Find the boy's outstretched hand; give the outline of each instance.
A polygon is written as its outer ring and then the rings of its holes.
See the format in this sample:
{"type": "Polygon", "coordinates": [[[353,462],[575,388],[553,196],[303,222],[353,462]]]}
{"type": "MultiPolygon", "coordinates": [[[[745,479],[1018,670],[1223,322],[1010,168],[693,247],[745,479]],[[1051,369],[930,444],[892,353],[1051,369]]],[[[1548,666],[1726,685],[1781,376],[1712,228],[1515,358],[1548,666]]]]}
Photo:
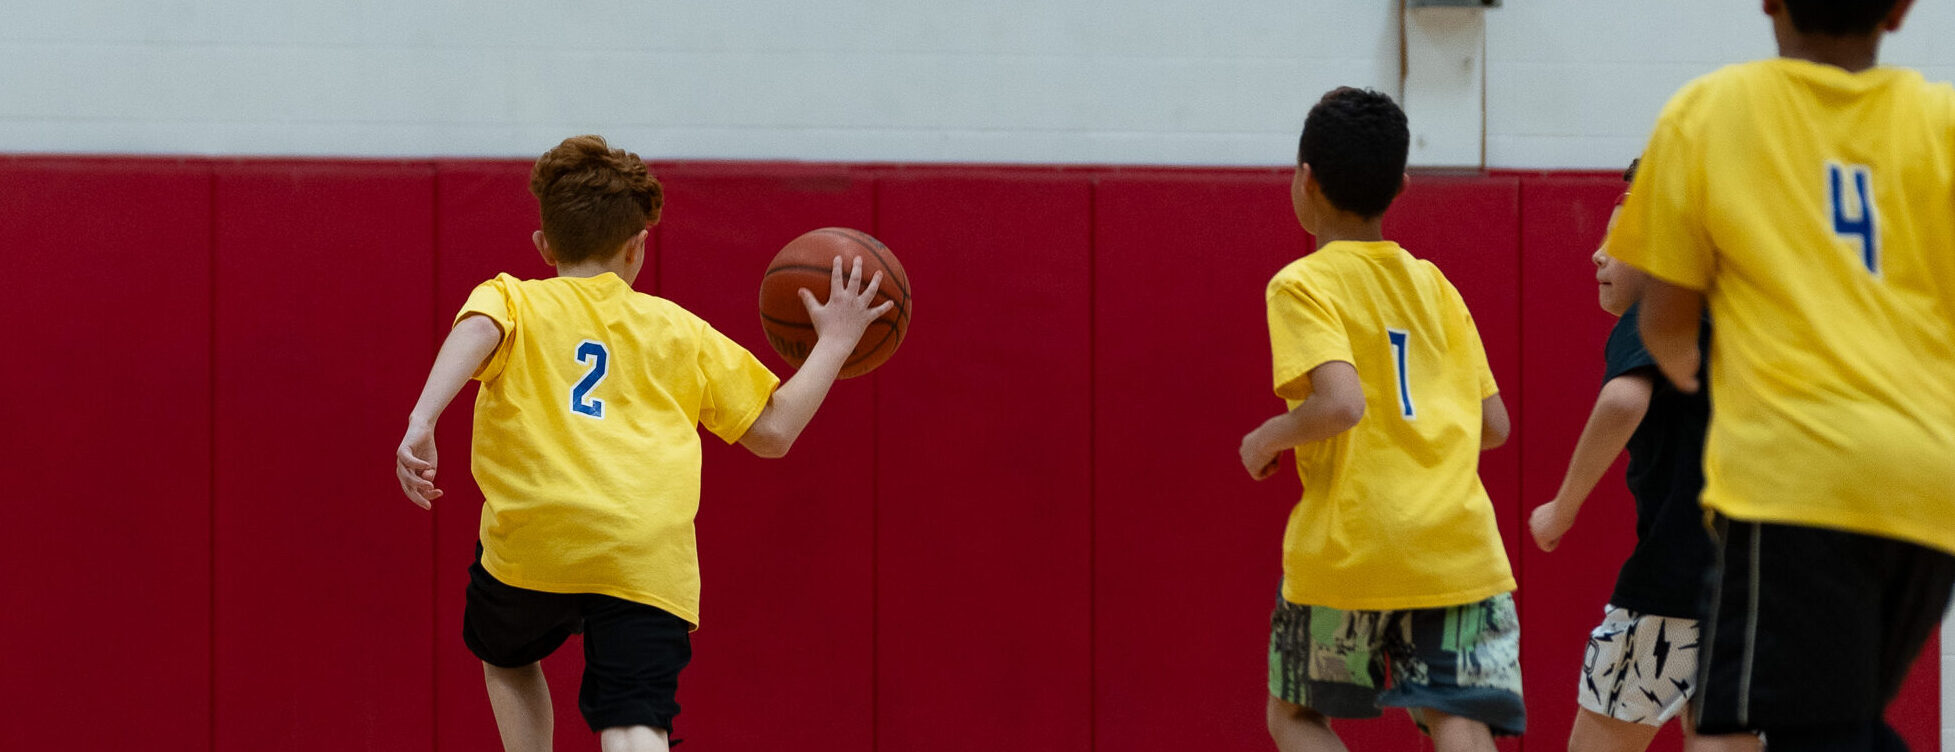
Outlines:
{"type": "Polygon", "coordinates": [[[835,256],[831,272],[831,289],[825,304],[817,300],[813,293],[805,288],[798,290],[819,340],[838,339],[846,341],[851,348],[859,341],[867,326],[893,308],[894,300],[873,307],[869,306],[880,290],[882,274],[879,270],[864,284],[861,278],[862,258],[857,256],[848,275],[844,279],[842,256],[835,256]]]}
{"type": "Polygon", "coordinates": [[[1529,521],[1530,531],[1538,547],[1544,551],[1552,551],[1557,548],[1562,538],[1572,526],[1574,519],[1565,513],[1558,501],[1550,501],[1539,506],[1531,513],[1529,521]]]}
{"type": "Polygon", "coordinates": [[[432,500],[439,498],[444,493],[432,483],[436,473],[437,454],[432,426],[411,423],[396,453],[396,474],[404,494],[413,502],[424,509],[430,509],[432,500]]]}

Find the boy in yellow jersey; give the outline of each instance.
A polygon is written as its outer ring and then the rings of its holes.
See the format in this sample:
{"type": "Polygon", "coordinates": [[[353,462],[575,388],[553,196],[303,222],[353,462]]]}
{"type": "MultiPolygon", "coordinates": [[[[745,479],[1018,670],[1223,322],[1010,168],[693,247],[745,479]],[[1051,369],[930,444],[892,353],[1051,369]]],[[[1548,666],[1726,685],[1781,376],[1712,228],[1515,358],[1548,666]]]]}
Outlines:
{"type": "Polygon", "coordinates": [[[700,481],[699,425],[764,457],[782,457],[813,416],[867,325],[892,304],[868,307],[880,278],[863,283],[859,258],[846,281],[837,257],[826,305],[801,291],[820,339],[799,372],[783,384],[751,354],[678,305],[631,289],[644,261],[648,226],[658,221],[663,192],[637,155],[610,147],[598,136],[570,138],[538,159],[529,186],[540,203],[542,227],[533,240],[558,277],[531,281],[502,274],[474,289],[441,349],[397,453],[397,475],[407,497],[425,508],[439,496],[433,425],[469,377],[482,382],[474,414],[472,470],[485,498],[478,551],[467,592],[463,640],[483,662],[491,703],[506,750],[548,750],[553,736],[549,694],[539,662],[576,631],[585,634],[586,665],[578,706],[606,752],[667,750],[679,673],[690,660],[689,632],[698,624],[699,583],[693,526],[700,481]]]}
{"type": "Polygon", "coordinates": [[[1773,750],[1903,748],[1881,715],[1947,604],[1955,570],[1955,327],[1955,88],[1926,83],[1917,72],[1875,64],[1880,37],[1901,25],[1909,0],[1765,0],[1782,57],[1727,67],[1688,84],[1665,106],[1609,247],[1611,254],[1650,273],[1640,331],[1666,377],[1688,391],[1697,388],[1696,326],[1706,302],[1716,326],[1710,350],[1713,414],[1706,443],[1703,506],[1715,514],[1719,553],[1700,657],[1699,731],[1698,748],[1756,748],[1760,732],[1773,750]]]}
{"type": "Polygon", "coordinates": [[[1343,748],[1327,719],[1376,717],[1383,706],[1406,707],[1443,752],[1494,749],[1492,736],[1519,734],[1524,730],[1513,579],[1489,500],[1477,474],[1478,452],[1504,443],[1509,424],[1472,317],[1457,292],[1434,265],[1382,238],[1382,216],[1404,185],[1409,134],[1404,114],[1387,95],[1342,87],[1327,94],[1310,110],[1301,136],[1292,196],[1296,218],[1316,239],[1318,250],[1278,271],[1266,289],[1276,392],[1290,407],[1243,437],[1239,451],[1245,470],[1259,480],[1275,474],[1281,452],[1293,448],[1305,492],[1290,516],[1283,543],[1284,578],[1272,622],[1267,724],[1277,746],[1286,752],[1343,748]]]}

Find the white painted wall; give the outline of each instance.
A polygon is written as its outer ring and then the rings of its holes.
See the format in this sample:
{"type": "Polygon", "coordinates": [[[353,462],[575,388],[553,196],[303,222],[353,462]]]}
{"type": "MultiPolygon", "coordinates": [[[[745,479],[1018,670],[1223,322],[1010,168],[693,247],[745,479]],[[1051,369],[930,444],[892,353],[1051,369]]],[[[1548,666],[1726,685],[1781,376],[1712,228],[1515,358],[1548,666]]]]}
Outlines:
{"type": "MultiPolygon", "coordinates": [[[[67,152],[407,156],[467,155],[532,157],[568,133],[600,132],[651,157],[906,161],[1234,164],[1287,164],[1302,115],[1316,95],[1336,84],[1356,84],[1401,94],[1398,10],[1387,0],[1242,0],[1221,6],[1202,0],[1155,0],[1114,5],[1023,0],[831,0],[823,2],[612,0],[524,3],[446,0],[8,0],[0,5],[0,152],[67,152]]],[[[1662,101],[1682,82],[1721,64],[1771,54],[1769,27],[1753,0],[1652,0],[1636,3],[1513,0],[1486,15],[1484,128],[1487,165],[1506,168],[1615,168],[1637,152],[1662,101]]],[[[1955,2],[1924,0],[1886,57],[1955,79],[1955,46],[1939,43],[1955,25],[1955,2]]]]}
{"type": "Polygon", "coordinates": [[[1281,164],[1294,153],[1295,131],[1315,94],[1343,82],[1395,90],[1399,70],[1396,12],[1389,3],[1360,0],[1234,2],[1225,15],[1203,0],[1155,0],[1127,5],[1006,0],[649,1],[485,2],[466,0],[8,0],[0,5],[0,151],[533,156],[570,133],[599,132],[650,157],[1124,163],[1281,164]]]}
{"type": "MultiPolygon", "coordinates": [[[[1664,102],[1683,83],[1723,65],[1776,54],[1771,27],[1757,0],[1644,0],[1632,3],[1580,0],[1508,0],[1505,7],[1487,13],[1487,149],[1489,165],[1508,168],[1622,168],[1639,153],[1664,102]]],[[[1946,42],[1955,25],[1955,1],[1920,0],[1901,30],[1887,39],[1881,56],[1886,63],[1920,68],[1932,80],[1955,80],[1955,46],[1946,42]]]]}

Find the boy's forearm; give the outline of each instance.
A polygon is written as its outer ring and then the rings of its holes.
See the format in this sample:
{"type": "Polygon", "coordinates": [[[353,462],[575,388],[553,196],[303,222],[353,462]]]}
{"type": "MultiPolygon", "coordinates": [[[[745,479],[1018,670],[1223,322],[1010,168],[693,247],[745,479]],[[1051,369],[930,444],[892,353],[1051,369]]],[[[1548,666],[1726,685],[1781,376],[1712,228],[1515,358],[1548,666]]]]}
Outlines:
{"type": "Polygon", "coordinates": [[[1306,444],[1330,438],[1349,430],[1356,422],[1345,408],[1335,405],[1321,394],[1314,394],[1294,409],[1267,419],[1255,432],[1257,443],[1272,454],[1306,444]]]}
{"type": "Polygon", "coordinates": [[[460,390],[494,351],[500,342],[501,329],[484,316],[469,316],[457,324],[442,345],[420,397],[410,414],[410,423],[432,425],[460,390]]]}
{"type": "Polygon", "coordinates": [[[777,388],[768,405],[749,431],[777,438],[784,444],[792,444],[810,422],[832,387],[853,348],[853,342],[844,343],[839,340],[818,340],[801,367],[777,388]]]}
{"type": "Polygon", "coordinates": [[[1570,458],[1569,465],[1555,500],[1565,505],[1564,514],[1571,518],[1577,512],[1616,458],[1623,450],[1647,411],[1652,387],[1647,376],[1629,375],[1613,379],[1604,386],[1570,458]]]}
{"type": "Polygon", "coordinates": [[[1684,392],[1693,393],[1698,390],[1697,373],[1700,365],[1699,332],[1704,303],[1702,294],[1694,290],[1675,286],[1652,277],[1648,283],[1642,303],[1639,328],[1644,345],[1669,381],[1684,392]]]}

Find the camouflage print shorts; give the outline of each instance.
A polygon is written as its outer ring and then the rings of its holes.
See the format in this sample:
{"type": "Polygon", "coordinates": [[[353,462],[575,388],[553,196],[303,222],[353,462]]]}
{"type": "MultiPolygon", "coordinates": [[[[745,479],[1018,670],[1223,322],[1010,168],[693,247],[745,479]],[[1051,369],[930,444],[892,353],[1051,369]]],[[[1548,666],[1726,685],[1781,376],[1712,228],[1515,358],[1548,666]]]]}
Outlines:
{"type": "Polygon", "coordinates": [[[1526,727],[1518,659],[1519,635],[1517,614],[1511,593],[1453,607],[1392,611],[1350,611],[1289,603],[1279,596],[1271,624],[1269,690],[1273,696],[1335,718],[1376,718],[1384,707],[1407,707],[1423,728],[1421,709],[1431,709],[1484,722],[1497,735],[1519,735],[1526,727]]]}

